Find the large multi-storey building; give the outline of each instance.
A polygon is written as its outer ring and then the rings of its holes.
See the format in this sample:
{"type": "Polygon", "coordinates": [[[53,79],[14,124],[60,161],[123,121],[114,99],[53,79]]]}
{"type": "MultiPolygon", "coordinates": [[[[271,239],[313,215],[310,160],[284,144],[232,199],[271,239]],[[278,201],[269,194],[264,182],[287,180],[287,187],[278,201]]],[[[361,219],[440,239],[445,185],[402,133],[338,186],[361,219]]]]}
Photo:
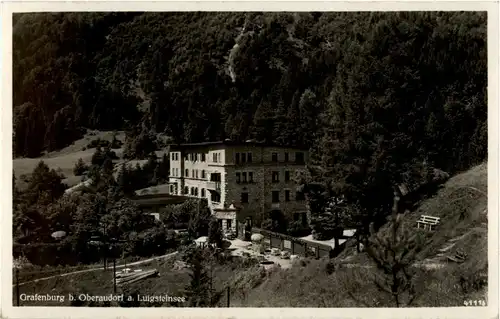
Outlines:
{"type": "Polygon", "coordinates": [[[305,170],[308,159],[308,151],[300,148],[278,146],[254,142],[233,142],[228,140],[221,142],[209,142],[174,145],[170,147],[170,161],[169,194],[206,198],[213,215],[219,219],[224,230],[229,229],[238,232],[238,223],[242,224],[249,216],[254,224],[258,224],[273,211],[279,211],[289,220],[299,220],[307,223],[306,214],[307,210],[304,194],[297,191],[295,179],[298,172],[305,170]]]}

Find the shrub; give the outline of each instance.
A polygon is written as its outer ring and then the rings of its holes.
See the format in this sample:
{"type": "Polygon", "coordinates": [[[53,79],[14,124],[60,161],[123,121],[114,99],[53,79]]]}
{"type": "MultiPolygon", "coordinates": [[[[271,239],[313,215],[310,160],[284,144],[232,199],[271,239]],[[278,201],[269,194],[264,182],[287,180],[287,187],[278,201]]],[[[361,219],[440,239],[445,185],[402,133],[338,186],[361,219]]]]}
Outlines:
{"type": "Polygon", "coordinates": [[[331,274],[336,270],[337,266],[333,261],[330,261],[326,264],[325,269],[327,274],[329,275],[331,274]]]}
{"type": "Polygon", "coordinates": [[[86,148],[93,148],[102,147],[106,147],[110,146],[111,143],[110,142],[106,140],[102,140],[99,138],[93,140],[87,144],[86,148]]]}
{"type": "Polygon", "coordinates": [[[302,222],[298,221],[291,222],[287,229],[287,234],[288,234],[295,237],[300,237],[307,236],[310,232],[310,231],[309,227],[305,226],[302,222]]]}
{"type": "Polygon", "coordinates": [[[75,165],[73,171],[75,176],[81,176],[88,170],[88,166],[85,164],[82,158],[80,158],[75,165]]]}
{"type": "Polygon", "coordinates": [[[487,277],[481,276],[480,272],[475,272],[471,273],[468,273],[460,276],[459,279],[459,283],[463,293],[468,294],[475,291],[479,291],[486,287],[487,283],[487,277]]]}
{"type": "Polygon", "coordinates": [[[163,226],[158,226],[146,230],[138,234],[135,243],[134,247],[132,247],[132,255],[137,255],[141,256],[146,257],[154,255],[160,255],[166,253],[170,249],[175,249],[179,246],[179,241],[176,235],[173,231],[167,231],[163,226]]]}

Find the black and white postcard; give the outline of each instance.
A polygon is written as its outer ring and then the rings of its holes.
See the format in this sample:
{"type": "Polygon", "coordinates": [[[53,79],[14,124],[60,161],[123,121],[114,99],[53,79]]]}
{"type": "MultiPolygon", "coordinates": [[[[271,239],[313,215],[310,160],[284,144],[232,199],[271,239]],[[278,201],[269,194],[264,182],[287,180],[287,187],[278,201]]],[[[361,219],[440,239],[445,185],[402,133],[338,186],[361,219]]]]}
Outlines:
{"type": "Polygon", "coordinates": [[[197,318],[358,318],[386,317],[498,318],[498,39],[498,2],[114,2],[46,2],[3,3],[2,24],[2,275],[2,318],[130,318],[134,317],[197,318]]]}

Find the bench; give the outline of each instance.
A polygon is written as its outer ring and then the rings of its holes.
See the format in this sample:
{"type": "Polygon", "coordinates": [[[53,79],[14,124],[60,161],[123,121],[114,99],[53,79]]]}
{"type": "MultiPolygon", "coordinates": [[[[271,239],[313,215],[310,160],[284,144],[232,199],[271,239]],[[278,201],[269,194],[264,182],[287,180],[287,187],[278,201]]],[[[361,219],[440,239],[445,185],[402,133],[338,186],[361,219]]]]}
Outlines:
{"type": "Polygon", "coordinates": [[[420,219],[418,220],[417,221],[417,228],[419,228],[422,223],[424,231],[425,230],[427,226],[429,230],[432,230],[432,227],[438,225],[440,221],[440,218],[426,215],[421,215],[420,219]]]}

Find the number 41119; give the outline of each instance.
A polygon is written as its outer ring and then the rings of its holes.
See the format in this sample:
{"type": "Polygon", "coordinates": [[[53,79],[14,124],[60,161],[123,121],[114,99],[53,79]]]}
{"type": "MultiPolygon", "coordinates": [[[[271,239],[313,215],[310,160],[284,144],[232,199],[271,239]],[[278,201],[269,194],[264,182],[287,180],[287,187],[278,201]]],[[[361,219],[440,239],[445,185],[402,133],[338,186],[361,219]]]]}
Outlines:
{"type": "Polygon", "coordinates": [[[464,303],[465,306],[486,306],[486,302],[483,300],[465,300],[464,303]]]}

